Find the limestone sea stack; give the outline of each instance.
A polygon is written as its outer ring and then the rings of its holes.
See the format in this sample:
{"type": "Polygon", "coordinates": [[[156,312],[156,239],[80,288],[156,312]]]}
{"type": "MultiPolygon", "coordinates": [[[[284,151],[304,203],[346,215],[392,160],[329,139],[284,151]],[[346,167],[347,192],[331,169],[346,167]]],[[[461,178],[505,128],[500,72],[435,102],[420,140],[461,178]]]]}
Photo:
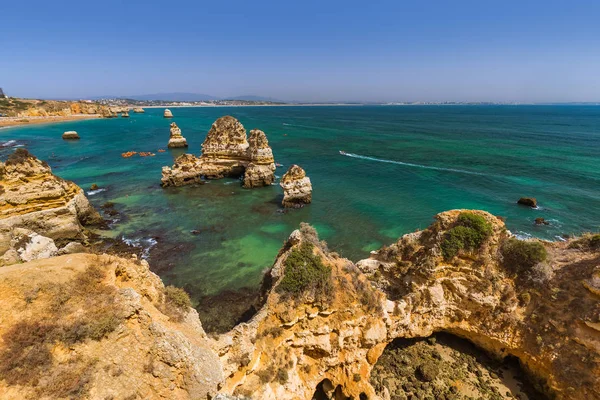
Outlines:
{"type": "Polygon", "coordinates": [[[168,144],[168,148],[177,148],[188,147],[187,141],[182,135],[180,129],[175,122],[172,122],[170,126],[170,138],[168,144]]]}
{"type": "Polygon", "coordinates": [[[20,257],[26,252],[38,253],[39,245],[46,249],[40,252],[44,254],[55,246],[59,248],[73,242],[86,242],[87,238],[83,225],[100,223],[102,219],[90,204],[84,194],[83,190],[73,183],[55,176],[48,165],[30,154],[27,150],[20,148],[8,158],[5,163],[0,162],[0,265],[23,261],[32,260],[31,255],[20,257]],[[21,247],[24,242],[31,242],[33,248],[21,247]]]}
{"type": "Polygon", "coordinates": [[[163,186],[179,186],[200,182],[204,179],[220,179],[226,177],[244,177],[244,186],[249,188],[269,185],[274,182],[274,175],[275,165],[272,153],[264,132],[257,130],[251,132],[250,143],[248,141],[245,128],[238,120],[230,116],[224,116],[215,121],[210,129],[202,146],[202,155],[198,157],[188,154],[183,155],[176,159],[172,167],[163,166],[161,182],[163,186]]]}
{"type": "Polygon", "coordinates": [[[137,107],[133,109],[133,112],[136,113],[145,113],[145,110],[141,107],[137,107]]]}
{"type": "Polygon", "coordinates": [[[164,118],[172,118],[173,116],[172,111],[171,113],[170,109],[165,109],[164,114],[164,118]]]}
{"type": "Polygon", "coordinates": [[[276,167],[272,151],[268,143],[267,137],[263,131],[255,129],[250,132],[248,152],[248,157],[250,161],[246,169],[243,186],[249,188],[265,186],[273,184],[275,178],[274,173],[276,167]]]}
{"type": "Polygon", "coordinates": [[[284,191],[284,197],[282,203],[283,206],[287,208],[300,208],[307,204],[311,203],[312,199],[312,187],[310,179],[306,175],[305,171],[299,165],[292,165],[282,178],[280,184],[284,191]]]}
{"type": "Polygon", "coordinates": [[[129,118],[130,116],[129,117],[129,113],[128,111],[124,111],[123,113],[122,111],[121,117],[124,118],[129,118]]]}
{"type": "Polygon", "coordinates": [[[62,139],[67,140],[79,140],[80,138],[80,137],[76,131],[67,131],[63,133],[62,138],[62,139]]]}

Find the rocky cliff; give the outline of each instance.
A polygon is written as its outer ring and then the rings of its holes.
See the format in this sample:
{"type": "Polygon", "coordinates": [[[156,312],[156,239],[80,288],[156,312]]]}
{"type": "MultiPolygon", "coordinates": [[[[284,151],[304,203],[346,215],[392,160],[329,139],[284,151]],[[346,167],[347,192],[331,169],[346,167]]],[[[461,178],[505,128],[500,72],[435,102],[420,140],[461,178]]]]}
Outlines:
{"type": "Polygon", "coordinates": [[[10,117],[39,117],[60,116],[83,115],[104,115],[109,112],[108,107],[92,102],[77,102],[46,100],[20,99],[9,98],[11,99],[3,99],[0,103],[0,113],[10,117]]]}
{"type": "Polygon", "coordinates": [[[170,126],[170,138],[168,144],[168,148],[179,148],[188,146],[186,139],[181,135],[181,130],[174,121],[170,126]]]}
{"type": "Polygon", "coordinates": [[[60,248],[72,243],[85,243],[87,239],[83,225],[100,223],[102,219],[89,203],[81,188],[52,174],[50,167],[23,149],[18,149],[4,163],[0,162],[0,256],[0,264],[9,264],[30,259],[31,255],[23,255],[39,252],[45,253],[56,247],[60,248]]]}
{"type": "Polygon", "coordinates": [[[204,179],[218,179],[226,177],[244,177],[244,187],[251,187],[264,186],[273,183],[275,166],[273,156],[264,132],[257,130],[251,131],[249,144],[245,129],[239,121],[230,116],[224,116],[215,121],[210,129],[202,146],[202,155],[198,157],[188,154],[183,155],[176,159],[173,167],[163,167],[161,182],[163,186],[178,186],[200,182],[204,179]]]}
{"type": "Polygon", "coordinates": [[[0,268],[0,398],[9,400],[38,399],[203,399],[215,394],[222,375],[219,359],[211,349],[196,312],[189,305],[184,293],[171,287],[165,288],[158,277],[150,272],[146,261],[128,260],[108,255],[72,254],[0,268]]]}
{"type": "MultiPolygon", "coordinates": [[[[393,245],[382,249],[356,265],[329,252],[309,229],[293,232],[269,274],[274,285],[263,308],[247,323],[241,324],[219,339],[217,348],[227,377],[222,391],[229,394],[261,399],[310,399],[318,386],[328,395],[337,398],[390,398],[389,390],[376,390],[369,381],[370,373],[388,344],[397,338],[426,337],[440,330],[465,338],[496,357],[516,357],[532,377],[538,390],[560,399],[590,399],[600,397],[599,317],[600,247],[583,249],[579,242],[518,244],[511,239],[501,220],[485,212],[451,211],[437,215],[435,223],[426,230],[406,235],[393,245]],[[538,253],[547,255],[542,262],[526,265],[538,253]]],[[[416,393],[400,388],[391,398],[403,398],[416,393]]]]}
{"type": "Polygon", "coordinates": [[[305,171],[297,165],[292,165],[281,179],[280,184],[284,191],[284,197],[282,201],[282,206],[290,208],[299,208],[312,202],[312,187],[310,179],[306,175],[305,171]]]}

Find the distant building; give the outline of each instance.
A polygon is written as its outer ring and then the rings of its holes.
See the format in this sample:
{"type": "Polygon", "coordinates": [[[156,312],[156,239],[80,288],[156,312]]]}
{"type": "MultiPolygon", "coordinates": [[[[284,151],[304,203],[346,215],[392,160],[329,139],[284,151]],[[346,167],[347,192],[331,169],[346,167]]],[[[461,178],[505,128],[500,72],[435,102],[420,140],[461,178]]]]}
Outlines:
{"type": "Polygon", "coordinates": [[[5,95],[2,88],[0,88],[0,98],[6,98],[9,97],[5,95]]]}

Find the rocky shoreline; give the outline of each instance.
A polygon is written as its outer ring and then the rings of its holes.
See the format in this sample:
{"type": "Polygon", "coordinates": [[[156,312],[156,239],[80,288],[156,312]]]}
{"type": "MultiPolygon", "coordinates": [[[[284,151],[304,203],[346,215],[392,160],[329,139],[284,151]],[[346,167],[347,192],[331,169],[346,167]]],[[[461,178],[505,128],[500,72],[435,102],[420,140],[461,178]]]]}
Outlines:
{"type": "MultiPolygon", "coordinates": [[[[478,397],[460,389],[477,379],[465,372],[448,383],[448,367],[433,361],[436,357],[430,348],[419,350],[420,357],[406,363],[388,358],[397,339],[425,338],[439,332],[463,338],[494,358],[516,360],[531,378],[532,385],[546,398],[587,399],[600,397],[600,304],[600,236],[590,235],[560,243],[515,240],[500,219],[482,210],[453,210],[438,214],[429,228],[400,237],[397,242],[373,252],[370,258],[355,263],[329,250],[310,226],[304,224],[285,241],[272,267],[265,274],[259,298],[233,328],[221,334],[207,335],[185,292],[164,285],[145,260],[123,251],[123,257],[92,253],[99,250],[86,226],[103,223],[79,187],[53,175],[50,167],[21,148],[0,166],[0,250],[4,266],[0,268],[0,394],[7,399],[39,398],[41,394],[57,398],[163,398],[310,399],[314,398],[357,399],[435,398],[452,399],[478,397]],[[407,380],[398,382],[385,379],[401,370],[407,380]]],[[[271,172],[272,154],[262,131],[251,131],[250,144],[235,121],[228,120],[237,133],[225,148],[228,156],[239,152],[239,158],[212,165],[216,176],[232,172],[248,154],[271,172]]],[[[207,138],[205,153],[214,160],[223,157],[221,143],[214,144],[207,138]]],[[[476,385],[491,398],[510,398],[484,381],[476,385]]],[[[494,378],[465,358],[468,371],[494,378]]],[[[265,183],[265,175],[250,175],[250,182],[265,183]]]]}

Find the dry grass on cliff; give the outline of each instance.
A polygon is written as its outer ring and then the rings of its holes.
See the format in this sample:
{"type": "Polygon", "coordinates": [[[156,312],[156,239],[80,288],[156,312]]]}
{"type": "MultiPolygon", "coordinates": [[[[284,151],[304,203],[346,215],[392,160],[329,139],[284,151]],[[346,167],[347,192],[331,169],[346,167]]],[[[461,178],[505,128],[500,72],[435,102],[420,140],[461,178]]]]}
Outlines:
{"type": "Polygon", "coordinates": [[[32,308],[31,315],[12,326],[3,335],[4,346],[0,351],[0,377],[9,385],[21,385],[31,387],[35,393],[55,398],[72,397],[80,397],[85,393],[96,360],[68,355],[58,360],[54,355],[56,349],[65,349],[88,340],[100,340],[117,328],[123,321],[123,310],[117,302],[117,288],[103,284],[104,272],[100,267],[93,266],[77,274],[72,280],[62,283],[45,284],[32,291],[24,293],[24,299],[27,304],[26,308],[32,308]],[[43,311],[35,313],[35,309],[43,311]]]}
{"type": "Polygon", "coordinates": [[[164,288],[164,302],[161,307],[161,311],[162,311],[176,322],[180,322],[184,320],[186,314],[192,306],[192,303],[189,296],[185,290],[171,285],[164,288]]]}

